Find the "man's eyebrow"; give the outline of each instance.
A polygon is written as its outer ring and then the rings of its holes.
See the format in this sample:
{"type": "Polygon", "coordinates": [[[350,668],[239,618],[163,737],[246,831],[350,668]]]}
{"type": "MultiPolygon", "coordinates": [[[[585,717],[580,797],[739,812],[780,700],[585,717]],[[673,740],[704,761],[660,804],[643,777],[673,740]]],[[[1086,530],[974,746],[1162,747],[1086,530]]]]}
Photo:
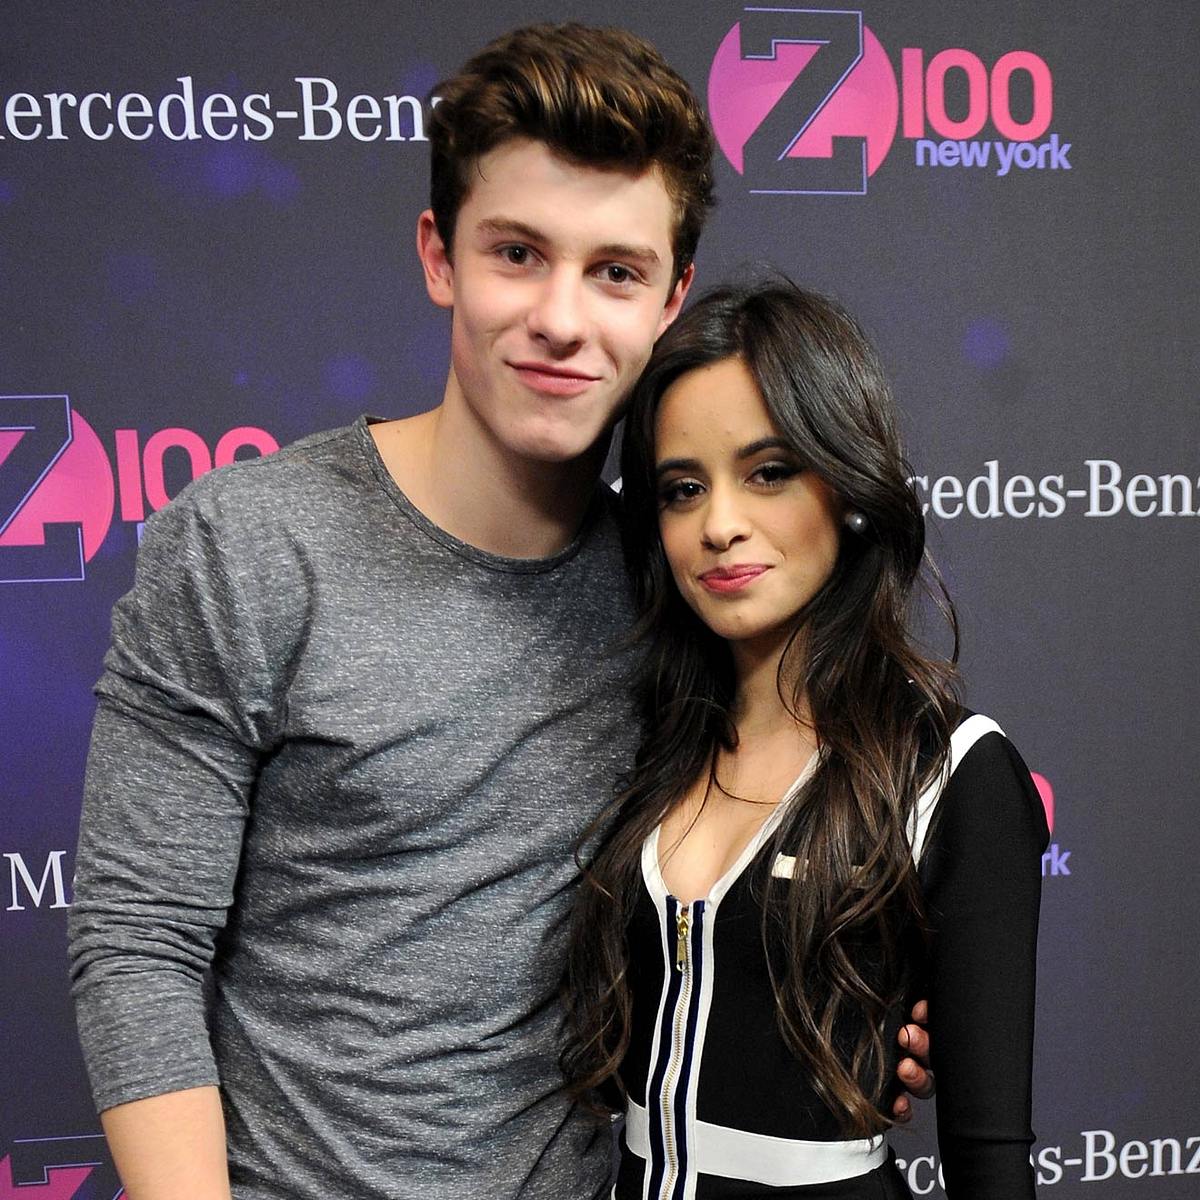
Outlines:
{"type": "Polygon", "coordinates": [[[652,246],[642,246],[620,243],[612,243],[597,247],[594,252],[594,257],[626,260],[630,259],[650,264],[658,264],[661,258],[652,246]]]}
{"type": "Polygon", "coordinates": [[[500,217],[484,219],[476,226],[479,232],[486,235],[496,235],[516,237],[522,240],[538,242],[544,240],[545,235],[537,229],[518,220],[500,217]]]}

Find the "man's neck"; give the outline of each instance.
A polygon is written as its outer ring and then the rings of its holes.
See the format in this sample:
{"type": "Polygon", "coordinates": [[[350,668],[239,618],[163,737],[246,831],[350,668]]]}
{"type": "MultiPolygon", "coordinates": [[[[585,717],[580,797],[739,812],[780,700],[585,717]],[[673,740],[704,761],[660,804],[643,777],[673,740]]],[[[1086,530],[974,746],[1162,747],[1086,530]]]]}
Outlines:
{"type": "Polygon", "coordinates": [[[606,438],[581,457],[561,464],[532,461],[508,454],[459,417],[453,406],[442,405],[418,416],[371,426],[371,431],[387,470],[412,504],[443,531],[485,552],[512,558],[547,558],[568,546],[579,530],[591,502],[608,447],[606,438]]]}

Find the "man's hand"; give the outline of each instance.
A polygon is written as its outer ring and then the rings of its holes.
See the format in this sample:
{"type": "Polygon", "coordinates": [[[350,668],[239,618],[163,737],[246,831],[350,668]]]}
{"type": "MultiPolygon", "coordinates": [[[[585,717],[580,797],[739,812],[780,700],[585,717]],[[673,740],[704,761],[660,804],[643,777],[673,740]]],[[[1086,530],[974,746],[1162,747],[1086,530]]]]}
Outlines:
{"type": "Polygon", "coordinates": [[[912,1106],[910,1096],[923,1100],[934,1094],[934,1076],[929,1067],[929,1035],[923,1027],[928,1018],[927,1002],[923,1000],[914,1005],[911,1015],[912,1023],[904,1025],[898,1033],[898,1040],[906,1056],[901,1059],[897,1067],[897,1076],[905,1090],[896,1099],[893,1105],[893,1119],[898,1123],[905,1123],[912,1119],[912,1106]]]}

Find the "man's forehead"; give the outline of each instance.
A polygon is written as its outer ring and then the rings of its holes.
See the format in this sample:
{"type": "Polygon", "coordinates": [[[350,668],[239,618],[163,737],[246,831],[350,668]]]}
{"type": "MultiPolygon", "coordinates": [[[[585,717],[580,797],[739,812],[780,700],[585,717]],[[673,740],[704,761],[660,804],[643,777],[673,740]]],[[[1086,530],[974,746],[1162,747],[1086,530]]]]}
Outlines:
{"type": "Polygon", "coordinates": [[[654,263],[670,256],[676,209],[657,166],[640,172],[580,163],[558,154],[540,142],[514,138],[481,157],[459,214],[460,222],[466,217],[473,231],[482,236],[513,236],[519,239],[553,241],[589,253],[623,251],[654,263]]]}

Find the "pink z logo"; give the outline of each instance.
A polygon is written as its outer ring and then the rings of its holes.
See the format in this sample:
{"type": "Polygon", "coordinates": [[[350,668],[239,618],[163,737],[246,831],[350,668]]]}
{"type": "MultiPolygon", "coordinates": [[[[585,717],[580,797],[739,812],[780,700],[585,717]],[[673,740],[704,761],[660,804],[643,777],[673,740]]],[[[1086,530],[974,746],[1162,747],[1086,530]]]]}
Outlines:
{"type": "Polygon", "coordinates": [[[124,1193],[108,1154],[103,1135],[90,1135],[14,1140],[10,1154],[0,1157],[0,1200],[118,1200],[124,1193]]]}
{"type": "Polygon", "coordinates": [[[894,139],[899,112],[899,95],[894,71],[883,47],[856,11],[749,6],[718,47],[709,76],[708,101],[714,132],[727,160],[745,179],[752,194],[866,194],[867,179],[883,161],[894,139]]]}
{"type": "Polygon", "coordinates": [[[114,507],[114,484],[111,466],[98,435],[72,408],[66,395],[0,396],[0,582],[59,582],[84,580],[86,562],[94,555],[110,528],[114,507]]]}

